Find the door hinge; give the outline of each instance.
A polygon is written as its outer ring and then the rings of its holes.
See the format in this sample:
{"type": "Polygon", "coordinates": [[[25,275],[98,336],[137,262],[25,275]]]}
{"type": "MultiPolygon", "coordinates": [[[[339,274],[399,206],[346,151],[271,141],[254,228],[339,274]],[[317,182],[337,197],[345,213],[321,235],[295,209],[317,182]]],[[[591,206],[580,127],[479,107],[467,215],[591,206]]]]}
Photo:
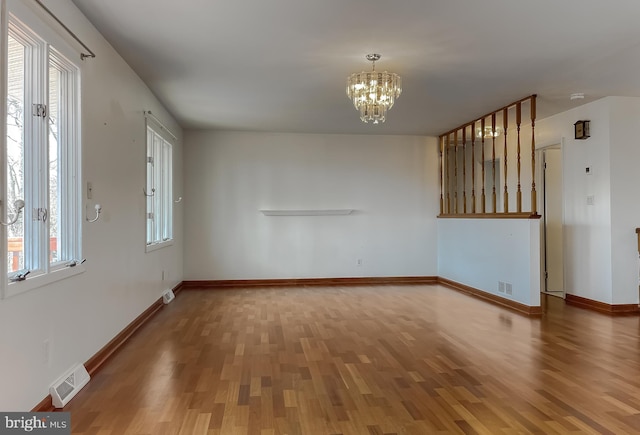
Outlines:
{"type": "Polygon", "coordinates": [[[47,115],[47,109],[46,105],[42,104],[33,104],[32,107],[32,115],[36,117],[40,117],[45,118],[47,115]]]}

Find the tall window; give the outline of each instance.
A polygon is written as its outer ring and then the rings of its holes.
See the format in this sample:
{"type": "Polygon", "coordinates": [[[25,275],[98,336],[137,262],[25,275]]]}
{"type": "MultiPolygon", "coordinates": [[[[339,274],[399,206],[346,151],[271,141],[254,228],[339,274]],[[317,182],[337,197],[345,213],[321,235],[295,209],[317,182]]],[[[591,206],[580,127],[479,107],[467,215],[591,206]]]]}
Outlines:
{"type": "Polygon", "coordinates": [[[6,132],[5,161],[6,191],[2,202],[5,221],[12,221],[16,215],[15,202],[23,199],[25,206],[14,223],[6,227],[7,245],[7,275],[9,282],[16,283],[52,273],[68,266],[80,257],[80,247],[79,128],[79,69],[53,45],[10,13],[6,31],[7,39],[6,77],[7,81],[6,108],[6,132]]]}
{"type": "Polygon", "coordinates": [[[167,134],[165,130],[148,119],[147,124],[147,184],[146,188],[147,202],[147,252],[171,243],[173,239],[173,207],[172,184],[172,145],[170,141],[171,137],[167,134]]]}

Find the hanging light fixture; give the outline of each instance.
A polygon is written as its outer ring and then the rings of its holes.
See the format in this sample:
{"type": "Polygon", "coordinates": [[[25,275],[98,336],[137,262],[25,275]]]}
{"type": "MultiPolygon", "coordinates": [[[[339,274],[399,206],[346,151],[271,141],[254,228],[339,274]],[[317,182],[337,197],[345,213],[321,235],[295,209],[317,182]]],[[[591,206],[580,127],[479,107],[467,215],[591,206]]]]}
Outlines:
{"type": "Polygon", "coordinates": [[[367,72],[353,73],[348,78],[346,93],[353,102],[355,108],[359,110],[361,120],[366,123],[371,121],[376,124],[385,122],[387,111],[394,105],[395,99],[399,97],[402,91],[401,77],[394,73],[375,71],[375,62],[381,58],[381,54],[367,54],[366,59],[372,62],[372,72],[367,72]]]}
{"type": "Polygon", "coordinates": [[[483,138],[488,139],[500,136],[504,130],[500,127],[496,127],[495,130],[492,130],[491,126],[485,126],[484,131],[480,128],[476,128],[476,137],[480,139],[480,138],[485,137],[483,138]]]}

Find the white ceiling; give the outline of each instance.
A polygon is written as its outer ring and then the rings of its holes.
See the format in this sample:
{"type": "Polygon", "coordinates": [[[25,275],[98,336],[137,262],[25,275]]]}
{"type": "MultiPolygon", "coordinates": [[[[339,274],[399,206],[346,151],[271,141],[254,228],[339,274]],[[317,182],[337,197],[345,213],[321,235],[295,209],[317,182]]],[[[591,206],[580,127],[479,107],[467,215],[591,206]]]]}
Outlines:
{"type": "Polygon", "coordinates": [[[538,119],[606,95],[640,96],[640,1],[632,0],[280,0],[73,0],[185,128],[327,133],[437,135],[522,97],[538,93],[538,119]],[[348,74],[371,68],[364,55],[375,52],[383,55],[375,68],[400,74],[403,80],[403,91],[383,125],[363,124],[344,91],[348,74]],[[585,100],[570,101],[570,93],[585,92],[585,100]]]}

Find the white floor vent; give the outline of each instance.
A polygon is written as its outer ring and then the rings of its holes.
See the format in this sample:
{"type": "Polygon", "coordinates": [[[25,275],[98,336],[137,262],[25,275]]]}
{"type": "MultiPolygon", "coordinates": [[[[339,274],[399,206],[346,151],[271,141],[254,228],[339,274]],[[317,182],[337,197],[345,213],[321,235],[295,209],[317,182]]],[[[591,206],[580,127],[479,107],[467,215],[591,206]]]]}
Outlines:
{"type": "Polygon", "coordinates": [[[164,304],[169,304],[175,297],[175,296],[172,290],[170,289],[168,289],[163,292],[162,296],[164,304]]]}
{"type": "Polygon", "coordinates": [[[76,364],[76,365],[50,386],[50,393],[53,405],[57,408],[62,408],[90,381],[90,377],[83,364],[76,364]]]}

